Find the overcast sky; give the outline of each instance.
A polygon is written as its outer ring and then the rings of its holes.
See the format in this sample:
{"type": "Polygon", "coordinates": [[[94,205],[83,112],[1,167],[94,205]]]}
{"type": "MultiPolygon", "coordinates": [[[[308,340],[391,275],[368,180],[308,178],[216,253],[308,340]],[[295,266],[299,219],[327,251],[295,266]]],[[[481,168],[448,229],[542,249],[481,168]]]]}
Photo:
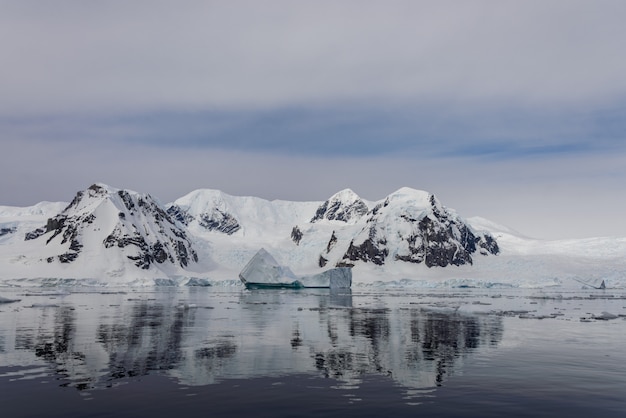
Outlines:
{"type": "Polygon", "coordinates": [[[368,200],[377,200],[404,186],[430,191],[465,217],[482,216],[538,238],[563,238],[613,235],[626,237],[626,1],[620,0],[296,1],[113,1],[0,1],[0,205],[28,206],[43,200],[66,201],[95,181],[149,193],[166,203],[198,188],[217,188],[234,195],[253,195],[269,199],[323,200],[347,186],[368,200]]]}

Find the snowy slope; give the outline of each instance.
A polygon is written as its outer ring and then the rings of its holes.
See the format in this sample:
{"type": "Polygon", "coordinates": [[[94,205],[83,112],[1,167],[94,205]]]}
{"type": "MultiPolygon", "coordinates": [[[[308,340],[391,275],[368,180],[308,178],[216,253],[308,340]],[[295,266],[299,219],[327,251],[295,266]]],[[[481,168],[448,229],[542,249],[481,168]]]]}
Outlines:
{"type": "Polygon", "coordinates": [[[509,228],[478,217],[467,219],[475,229],[482,229],[490,231],[499,244],[502,253],[496,258],[483,259],[471,274],[466,273],[466,277],[479,277],[499,283],[506,283],[516,286],[528,287],[567,286],[581,287],[579,285],[598,286],[604,280],[608,287],[626,287],[626,238],[603,237],[561,240],[540,240],[525,236],[509,228]]]}
{"type": "Polygon", "coordinates": [[[224,280],[236,278],[238,273],[260,248],[264,247],[272,254],[279,254],[280,261],[287,265],[297,264],[297,268],[303,263],[298,253],[290,254],[290,250],[297,248],[291,238],[291,233],[294,226],[301,223],[307,223],[312,217],[320,202],[308,202],[270,201],[255,197],[241,197],[229,195],[217,190],[204,189],[194,191],[166,206],[169,214],[187,228],[191,236],[195,238],[194,243],[204,257],[210,258],[220,267],[208,273],[211,277],[217,277],[224,280]]]}
{"type": "Polygon", "coordinates": [[[64,202],[42,202],[30,207],[22,207],[0,206],[0,245],[22,240],[26,233],[38,227],[47,221],[47,219],[61,212],[68,204],[64,202]]]}

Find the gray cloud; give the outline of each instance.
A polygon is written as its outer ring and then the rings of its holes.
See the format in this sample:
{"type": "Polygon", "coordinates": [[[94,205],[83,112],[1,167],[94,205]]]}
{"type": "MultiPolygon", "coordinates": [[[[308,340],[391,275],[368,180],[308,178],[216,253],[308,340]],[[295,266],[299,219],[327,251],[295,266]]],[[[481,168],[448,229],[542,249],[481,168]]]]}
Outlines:
{"type": "Polygon", "coordinates": [[[465,216],[481,215],[538,237],[606,235],[626,235],[620,210],[624,207],[625,151],[626,56],[622,45],[626,35],[626,3],[620,0],[434,1],[158,1],[37,1],[3,2],[0,8],[0,204],[29,205],[41,200],[70,200],[75,192],[97,181],[150,193],[168,202],[198,187],[220,188],[227,193],[271,198],[323,200],[345,186],[370,199],[378,199],[403,185],[428,190],[465,216]]]}
{"type": "Polygon", "coordinates": [[[500,1],[318,1],[233,1],[210,2],[108,1],[86,3],[79,1],[2,3],[0,38],[3,64],[0,70],[1,112],[109,111],[172,108],[251,107],[255,109],[296,104],[347,101],[472,102],[508,101],[533,104],[589,103],[623,98],[626,88],[626,56],[622,53],[625,31],[626,4],[621,1],[604,0],[500,1]]]}
{"type": "Polygon", "coordinates": [[[234,150],[295,155],[346,156],[403,155],[436,158],[460,156],[472,158],[509,159],[547,157],[585,153],[610,153],[626,151],[623,134],[626,130],[626,105],[596,110],[562,108],[558,110],[532,109],[521,107],[479,107],[369,106],[354,104],[350,106],[298,107],[253,111],[215,111],[138,113],[115,116],[88,116],[29,117],[0,120],[0,129],[4,137],[55,141],[66,140],[89,142],[107,141],[111,146],[123,147],[127,144],[149,144],[156,147],[234,150]]]}

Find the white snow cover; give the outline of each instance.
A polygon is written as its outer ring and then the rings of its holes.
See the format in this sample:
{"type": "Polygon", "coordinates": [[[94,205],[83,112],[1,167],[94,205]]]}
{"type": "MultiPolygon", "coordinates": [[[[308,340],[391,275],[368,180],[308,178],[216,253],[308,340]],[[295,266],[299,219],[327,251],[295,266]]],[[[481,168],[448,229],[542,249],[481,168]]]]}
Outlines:
{"type": "MultiPolygon", "coordinates": [[[[489,231],[500,246],[499,256],[473,254],[473,264],[440,268],[395,260],[394,255],[403,254],[411,225],[406,219],[431,216],[431,193],[403,187],[380,201],[366,201],[350,190],[340,191],[326,202],[308,202],[270,201],[255,197],[239,197],[208,189],[197,190],[163,207],[163,211],[176,205],[188,216],[186,226],[177,221],[177,233],[184,232],[199,259],[184,266],[169,262],[151,264],[148,269],[138,269],[128,257],[131,248],[104,247],[103,242],[117,227],[122,231],[139,233],[150,244],[158,237],[165,239],[176,238],[172,232],[143,212],[127,210],[116,189],[105,185],[98,185],[108,191],[107,199],[97,199],[87,193],[76,207],[71,208],[71,216],[94,214],[95,220],[79,231],[83,250],[73,263],[46,262],[47,257],[56,257],[67,249],[68,243],[61,244],[61,234],[46,244],[52,233],[33,240],[23,241],[26,233],[45,226],[48,218],[52,218],[66,207],[65,203],[42,203],[29,208],[0,207],[0,281],[0,285],[57,284],[85,278],[94,285],[153,284],[156,278],[167,284],[184,284],[192,279],[239,285],[238,274],[261,247],[274,255],[278,265],[288,266],[304,275],[316,275],[340,261],[349,242],[359,243],[366,239],[375,207],[377,233],[385,236],[390,253],[384,265],[357,262],[352,270],[353,286],[455,287],[460,286],[495,287],[597,286],[603,279],[609,288],[626,286],[626,238],[596,238],[550,241],[531,239],[511,229],[481,218],[464,219],[435,199],[435,210],[446,210],[450,217],[468,222],[474,232],[489,231]],[[323,204],[347,208],[360,198],[370,212],[345,221],[324,218],[311,222],[323,204]],[[204,214],[206,219],[227,221],[236,226],[227,233],[209,229],[200,223],[204,214]],[[320,256],[327,260],[325,267],[320,267],[320,256]],[[299,240],[294,239],[294,231],[302,234],[299,240]],[[126,219],[120,219],[120,212],[125,213],[126,219]]],[[[134,192],[128,192],[133,199],[150,197],[134,192]]]]}
{"type": "Polygon", "coordinates": [[[46,223],[47,219],[54,216],[62,211],[69,204],[64,202],[41,202],[33,206],[24,207],[0,206],[0,244],[4,243],[8,244],[15,241],[17,237],[21,237],[16,240],[22,240],[25,234],[46,223]]]}
{"type": "Polygon", "coordinates": [[[66,202],[47,202],[45,201],[29,207],[0,206],[0,223],[6,220],[10,221],[17,218],[22,220],[29,219],[40,219],[49,217],[55,215],[64,209],[69,204],[66,202]]]}

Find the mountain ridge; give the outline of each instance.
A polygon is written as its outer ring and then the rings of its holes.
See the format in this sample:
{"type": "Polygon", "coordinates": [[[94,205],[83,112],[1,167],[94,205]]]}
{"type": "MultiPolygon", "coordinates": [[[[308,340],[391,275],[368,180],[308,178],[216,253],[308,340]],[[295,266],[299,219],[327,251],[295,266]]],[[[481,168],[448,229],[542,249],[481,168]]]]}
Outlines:
{"type": "Polygon", "coordinates": [[[57,284],[70,281],[102,285],[199,284],[235,280],[239,271],[260,248],[266,248],[281,263],[303,273],[313,273],[335,266],[352,266],[356,283],[432,280],[459,283],[482,283],[484,279],[499,280],[511,274],[550,284],[565,270],[568,278],[587,270],[590,277],[605,274],[622,277],[604,264],[611,254],[626,253],[626,240],[594,240],[542,242],[525,237],[511,229],[481,218],[464,219],[454,210],[446,207],[430,192],[402,187],[379,201],[367,201],[349,189],[341,190],[324,201],[295,202],[283,200],[268,200],[251,196],[233,196],[215,189],[197,189],[165,205],[148,195],[97,183],[77,193],[71,203],[42,203],[26,208],[0,206],[0,283],[43,282],[57,284]],[[593,246],[593,269],[581,268],[577,260],[585,255],[585,246],[593,246]]]}

